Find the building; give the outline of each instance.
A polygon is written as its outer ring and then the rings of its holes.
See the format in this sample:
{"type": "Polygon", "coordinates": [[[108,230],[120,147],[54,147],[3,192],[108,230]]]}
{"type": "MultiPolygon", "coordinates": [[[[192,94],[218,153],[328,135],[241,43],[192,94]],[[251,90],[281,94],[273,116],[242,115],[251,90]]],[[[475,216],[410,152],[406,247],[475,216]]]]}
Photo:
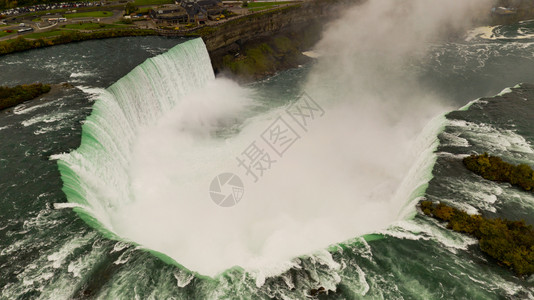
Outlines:
{"type": "Polygon", "coordinates": [[[63,16],[61,15],[46,15],[41,17],[41,20],[45,22],[51,22],[49,23],[59,22],[61,18],[62,20],[63,18],[63,16]]]}
{"type": "Polygon", "coordinates": [[[201,0],[195,1],[187,0],[177,1],[173,4],[164,5],[150,12],[150,16],[155,22],[157,24],[165,26],[172,26],[182,23],[205,24],[209,19],[214,20],[220,16],[224,9],[221,0],[201,0]]]}
{"type": "Polygon", "coordinates": [[[220,16],[224,8],[221,0],[197,0],[199,1],[191,0],[182,0],[180,4],[187,10],[189,17],[190,23],[203,24],[209,19],[215,19],[220,16]]]}
{"type": "Polygon", "coordinates": [[[166,26],[173,26],[177,25],[181,23],[189,23],[189,17],[188,13],[185,8],[180,5],[172,4],[168,4],[157,8],[156,10],[152,10],[150,13],[151,18],[153,19],[156,24],[166,26]]]}

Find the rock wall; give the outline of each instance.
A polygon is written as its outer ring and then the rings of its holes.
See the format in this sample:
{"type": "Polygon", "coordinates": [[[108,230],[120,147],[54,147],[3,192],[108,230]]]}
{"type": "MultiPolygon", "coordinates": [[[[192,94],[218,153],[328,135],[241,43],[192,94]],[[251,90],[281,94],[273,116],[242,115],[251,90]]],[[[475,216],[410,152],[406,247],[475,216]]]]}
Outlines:
{"type": "Polygon", "coordinates": [[[305,60],[299,53],[319,40],[322,28],[327,22],[339,16],[340,8],[349,5],[361,2],[360,0],[347,1],[339,0],[311,0],[295,5],[281,7],[259,13],[252,14],[231,20],[214,27],[206,26],[192,33],[196,35],[202,36],[210,54],[213,66],[216,73],[228,71],[244,80],[249,79],[253,80],[269,75],[276,71],[295,66],[305,60]],[[260,47],[261,51],[256,51],[253,59],[248,59],[247,68],[235,67],[234,63],[242,65],[241,61],[251,57],[246,54],[260,47]],[[263,66],[261,54],[262,50],[269,57],[265,60],[269,65],[254,71],[258,64],[263,66]],[[280,48],[281,38],[285,41],[280,48]]]}

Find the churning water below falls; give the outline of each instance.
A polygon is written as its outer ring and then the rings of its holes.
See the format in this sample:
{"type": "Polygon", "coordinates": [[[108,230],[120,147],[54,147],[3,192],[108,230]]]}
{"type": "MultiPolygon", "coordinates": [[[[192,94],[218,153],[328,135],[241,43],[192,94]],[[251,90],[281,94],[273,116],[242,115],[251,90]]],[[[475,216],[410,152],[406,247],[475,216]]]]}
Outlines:
{"type": "Polygon", "coordinates": [[[200,39],[187,40],[152,37],[91,41],[9,55],[0,58],[0,85],[13,85],[31,82],[69,82],[75,85],[0,113],[0,286],[2,298],[72,299],[77,298],[122,299],[194,299],[219,298],[306,299],[313,289],[323,288],[330,292],[318,296],[323,299],[467,298],[472,299],[534,298],[533,278],[521,279],[492,262],[477,249],[475,239],[449,231],[442,224],[418,214],[414,205],[423,198],[442,201],[473,212],[534,222],[534,198],[507,185],[485,181],[465,171],[460,160],[466,154],[488,151],[515,163],[533,161],[534,86],[520,82],[534,82],[534,39],[523,35],[534,27],[533,21],[517,25],[477,29],[462,42],[425,45],[429,48],[423,55],[383,60],[394,67],[385,68],[367,52],[355,51],[342,58],[325,52],[312,63],[245,86],[214,76],[206,48],[200,39]],[[339,69],[340,63],[349,65],[350,72],[339,69]]]}

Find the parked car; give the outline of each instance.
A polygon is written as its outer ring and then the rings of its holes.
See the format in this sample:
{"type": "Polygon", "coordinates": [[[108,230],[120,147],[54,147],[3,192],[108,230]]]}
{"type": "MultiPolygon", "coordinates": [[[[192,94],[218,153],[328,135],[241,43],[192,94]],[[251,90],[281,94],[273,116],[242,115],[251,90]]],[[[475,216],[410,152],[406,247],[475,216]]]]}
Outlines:
{"type": "Polygon", "coordinates": [[[20,29],[17,31],[19,35],[20,34],[27,32],[30,32],[34,30],[33,28],[29,27],[27,28],[20,29]]]}

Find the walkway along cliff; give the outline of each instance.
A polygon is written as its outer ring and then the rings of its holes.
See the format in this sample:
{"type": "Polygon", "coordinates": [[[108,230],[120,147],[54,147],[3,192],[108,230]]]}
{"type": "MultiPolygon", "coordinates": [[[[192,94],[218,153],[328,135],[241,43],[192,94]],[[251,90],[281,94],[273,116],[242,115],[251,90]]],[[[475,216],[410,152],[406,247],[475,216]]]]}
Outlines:
{"type": "Polygon", "coordinates": [[[346,6],[360,1],[317,0],[304,2],[294,5],[282,7],[233,19],[213,27],[208,26],[192,31],[188,35],[202,37],[210,54],[213,67],[216,73],[227,72],[234,74],[239,79],[244,81],[257,79],[271,75],[278,71],[296,66],[307,61],[307,57],[301,54],[311,47],[320,39],[323,26],[329,21],[339,16],[340,7],[346,6]]]}

